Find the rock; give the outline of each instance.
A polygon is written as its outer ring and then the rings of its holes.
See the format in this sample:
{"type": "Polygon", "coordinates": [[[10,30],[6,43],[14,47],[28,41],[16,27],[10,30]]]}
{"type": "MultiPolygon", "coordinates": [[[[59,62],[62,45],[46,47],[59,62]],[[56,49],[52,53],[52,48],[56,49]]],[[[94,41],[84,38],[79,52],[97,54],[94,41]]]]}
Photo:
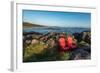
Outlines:
{"type": "Polygon", "coordinates": [[[31,43],[33,45],[39,43],[39,41],[35,39],[33,39],[31,43]]]}
{"type": "Polygon", "coordinates": [[[82,59],[80,60],[85,59],[90,59],[90,54],[92,53],[90,53],[85,50],[81,48],[80,48],[73,50],[70,56],[70,60],[71,60],[82,59]]]}
{"type": "Polygon", "coordinates": [[[53,40],[52,38],[48,40],[47,43],[51,48],[55,47],[56,43],[54,39],[53,40]]]}
{"type": "Polygon", "coordinates": [[[37,32],[31,31],[33,32],[23,32],[24,37],[26,35],[31,35],[29,34],[33,35],[32,34],[38,35],[42,35],[42,34],[37,32]]]}
{"type": "Polygon", "coordinates": [[[91,44],[91,35],[90,31],[84,31],[80,33],[75,33],[73,34],[75,38],[75,40],[76,38],[78,42],[84,41],[90,44],[91,44]]]}
{"type": "Polygon", "coordinates": [[[25,44],[29,45],[31,42],[31,40],[27,40],[26,39],[25,44]]]}
{"type": "Polygon", "coordinates": [[[76,42],[80,42],[82,39],[82,35],[79,33],[75,33],[73,34],[74,38],[78,41],[76,42]]]}
{"type": "Polygon", "coordinates": [[[85,31],[81,33],[82,35],[82,40],[90,44],[91,44],[91,33],[89,31],[85,31]]]}

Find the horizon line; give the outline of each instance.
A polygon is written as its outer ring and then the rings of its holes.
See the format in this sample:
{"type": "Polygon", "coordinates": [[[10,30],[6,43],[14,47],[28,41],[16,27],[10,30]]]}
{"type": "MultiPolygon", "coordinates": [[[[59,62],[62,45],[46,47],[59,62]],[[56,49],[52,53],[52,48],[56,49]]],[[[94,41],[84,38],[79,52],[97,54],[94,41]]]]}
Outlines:
{"type": "MultiPolygon", "coordinates": [[[[65,26],[62,28],[91,28],[91,26],[89,27],[80,27],[82,26],[78,27],[70,27],[72,26],[65,27],[65,26]]],[[[45,26],[47,25],[36,24],[38,23],[29,22],[23,21],[23,23],[29,23],[33,25],[35,24],[38,25],[45,26]]],[[[63,27],[61,26],[52,26],[48,25],[47,27],[63,27]]]]}

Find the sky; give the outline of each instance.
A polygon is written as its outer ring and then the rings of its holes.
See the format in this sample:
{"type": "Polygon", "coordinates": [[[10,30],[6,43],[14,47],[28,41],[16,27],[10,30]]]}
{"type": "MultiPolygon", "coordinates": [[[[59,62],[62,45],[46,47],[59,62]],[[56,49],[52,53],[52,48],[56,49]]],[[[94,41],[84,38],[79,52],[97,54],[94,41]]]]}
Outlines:
{"type": "Polygon", "coordinates": [[[80,12],[82,13],[76,12],[62,12],[58,11],[60,12],[56,11],[46,11],[32,10],[23,10],[23,14],[22,12],[23,16],[23,20],[22,18],[23,22],[27,22],[35,24],[44,25],[49,26],[53,26],[68,27],[77,27],[90,28],[91,26],[91,13],[84,13],[80,12]]]}

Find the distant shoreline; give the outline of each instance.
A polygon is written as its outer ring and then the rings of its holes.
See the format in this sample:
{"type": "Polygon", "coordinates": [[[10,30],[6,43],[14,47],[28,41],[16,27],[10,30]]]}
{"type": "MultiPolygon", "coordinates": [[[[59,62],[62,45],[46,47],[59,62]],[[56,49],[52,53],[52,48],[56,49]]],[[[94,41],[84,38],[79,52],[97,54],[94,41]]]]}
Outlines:
{"type": "Polygon", "coordinates": [[[84,29],[83,28],[91,29],[91,27],[66,27],[54,26],[47,26],[36,24],[31,23],[27,22],[23,22],[23,28],[43,28],[41,27],[50,29],[51,27],[51,29],[56,28],[77,28],[75,29],[79,28],[82,29],[80,28],[84,29]]]}

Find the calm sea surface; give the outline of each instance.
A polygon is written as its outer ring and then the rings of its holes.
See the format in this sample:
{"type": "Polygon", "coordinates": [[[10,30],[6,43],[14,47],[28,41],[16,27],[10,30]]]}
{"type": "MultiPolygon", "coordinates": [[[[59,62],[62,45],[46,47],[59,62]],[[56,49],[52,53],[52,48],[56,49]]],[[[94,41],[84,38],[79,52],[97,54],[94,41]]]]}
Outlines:
{"type": "Polygon", "coordinates": [[[34,28],[25,28],[24,27],[23,32],[33,32],[31,31],[36,32],[43,33],[44,34],[50,32],[63,32],[72,33],[76,33],[74,32],[80,33],[84,31],[90,31],[90,28],[67,28],[57,27],[59,28],[55,27],[51,28],[45,27],[38,27],[34,28]]]}

